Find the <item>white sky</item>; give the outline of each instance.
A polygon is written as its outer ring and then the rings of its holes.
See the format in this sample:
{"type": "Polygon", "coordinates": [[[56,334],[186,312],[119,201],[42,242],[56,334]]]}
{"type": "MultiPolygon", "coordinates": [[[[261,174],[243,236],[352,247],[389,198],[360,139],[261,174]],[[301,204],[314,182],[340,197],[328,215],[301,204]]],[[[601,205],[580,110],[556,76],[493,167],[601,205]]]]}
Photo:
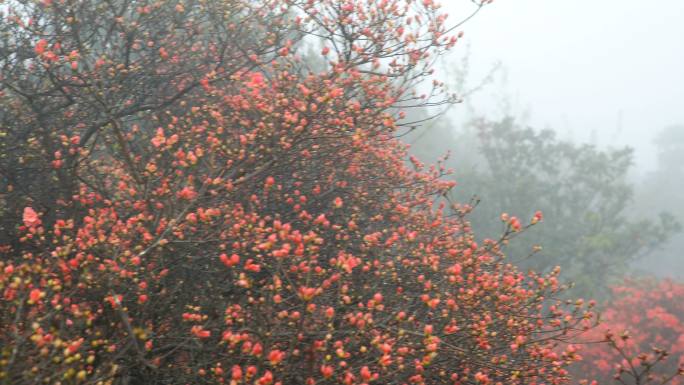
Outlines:
{"type": "MultiPolygon", "coordinates": [[[[586,142],[595,138],[600,145],[628,145],[637,149],[636,160],[641,170],[654,167],[652,136],[665,126],[684,122],[684,0],[497,0],[464,26],[465,36],[448,60],[459,60],[469,44],[472,70],[472,84],[485,74],[495,61],[501,61],[507,74],[505,85],[498,81],[471,101],[480,112],[495,111],[503,94],[512,98],[515,114],[529,113],[529,124],[539,128],[548,127],[557,129],[563,136],[586,142]],[[618,136],[618,126],[622,127],[618,136]]],[[[452,22],[462,15],[469,0],[442,0],[452,22]]]]}

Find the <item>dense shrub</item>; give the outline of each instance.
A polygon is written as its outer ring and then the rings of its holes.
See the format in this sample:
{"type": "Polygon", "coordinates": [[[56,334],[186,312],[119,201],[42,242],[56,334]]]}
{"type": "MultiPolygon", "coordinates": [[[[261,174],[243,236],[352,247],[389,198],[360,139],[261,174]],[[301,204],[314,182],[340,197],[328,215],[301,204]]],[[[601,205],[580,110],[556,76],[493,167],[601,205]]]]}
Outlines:
{"type": "MultiPolygon", "coordinates": [[[[579,302],[570,306],[552,299],[561,290],[556,275],[522,274],[504,260],[498,241],[476,242],[464,215],[469,209],[442,199],[454,183],[442,180],[440,167],[426,168],[415,159],[407,166],[405,149],[394,137],[402,108],[425,102],[414,88],[429,73],[431,59],[456,42],[433,1],[230,1],[195,0],[183,1],[12,1],[2,24],[0,118],[2,122],[2,256],[0,262],[0,380],[7,384],[383,384],[556,384],[567,380],[566,366],[576,358],[573,347],[562,344],[581,330],[592,314],[579,302]],[[320,43],[321,71],[312,71],[300,55],[320,43]]],[[[512,216],[502,242],[527,225],[512,216]]]]}
{"type": "Polygon", "coordinates": [[[601,385],[618,381],[624,384],[683,384],[682,378],[676,374],[684,374],[684,304],[681,300],[684,296],[684,285],[667,280],[660,281],[641,279],[627,281],[622,285],[613,288],[613,299],[605,305],[601,317],[602,323],[585,336],[597,341],[607,341],[608,343],[591,343],[582,349],[583,361],[575,368],[581,375],[598,380],[601,385]]]}

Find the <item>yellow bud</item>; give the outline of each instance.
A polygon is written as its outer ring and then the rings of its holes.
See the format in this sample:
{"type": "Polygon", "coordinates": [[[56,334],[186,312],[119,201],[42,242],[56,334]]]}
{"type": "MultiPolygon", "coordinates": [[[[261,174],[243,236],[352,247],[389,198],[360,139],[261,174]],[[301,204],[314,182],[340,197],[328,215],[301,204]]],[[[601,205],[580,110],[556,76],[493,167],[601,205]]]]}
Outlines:
{"type": "Polygon", "coordinates": [[[75,369],[71,368],[70,368],[64,373],[63,378],[66,379],[72,378],[75,374],[75,369]]]}

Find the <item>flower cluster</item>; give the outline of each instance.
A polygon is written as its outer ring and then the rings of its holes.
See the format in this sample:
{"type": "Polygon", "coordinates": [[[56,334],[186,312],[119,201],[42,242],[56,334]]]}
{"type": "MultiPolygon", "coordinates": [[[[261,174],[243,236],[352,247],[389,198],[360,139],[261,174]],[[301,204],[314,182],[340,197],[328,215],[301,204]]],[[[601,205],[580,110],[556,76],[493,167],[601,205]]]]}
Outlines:
{"type": "MultiPolygon", "coordinates": [[[[520,272],[505,260],[497,240],[477,243],[464,214],[470,208],[446,203],[443,197],[455,184],[442,179],[445,169],[406,163],[406,149],[394,136],[400,128],[401,108],[430,98],[416,94],[414,84],[429,73],[431,58],[456,43],[436,2],[390,1],[126,1],[73,3],[54,0],[36,4],[12,3],[4,30],[32,48],[6,60],[0,96],[0,116],[18,116],[3,127],[1,168],[29,171],[4,181],[2,223],[8,231],[0,239],[0,381],[13,384],[473,384],[561,384],[568,379],[567,365],[578,359],[574,348],[563,344],[585,328],[593,313],[581,303],[568,305],[553,299],[559,292],[558,269],[547,275],[520,272]],[[322,39],[321,70],[312,70],[301,56],[308,51],[306,37],[322,39]]],[[[510,218],[509,232],[523,231],[522,219],[510,218]]]]}
{"type": "Polygon", "coordinates": [[[606,341],[602,344],[590,343],[581,350],[583,360],[575,367],[582,377],[596,380],[602,384],[611,383],[617,380],[624,384],[659,384],[670,383],[675,385],[684,383],[679,375],[684,374],[684,303],[680,300],[684,295],[684,285],[668,280],[638,279],[640,280],[628,280],[612,289],[612,300],[605,305],[601,317],[601,324],[587,335],[591,342],[606,341]]]}

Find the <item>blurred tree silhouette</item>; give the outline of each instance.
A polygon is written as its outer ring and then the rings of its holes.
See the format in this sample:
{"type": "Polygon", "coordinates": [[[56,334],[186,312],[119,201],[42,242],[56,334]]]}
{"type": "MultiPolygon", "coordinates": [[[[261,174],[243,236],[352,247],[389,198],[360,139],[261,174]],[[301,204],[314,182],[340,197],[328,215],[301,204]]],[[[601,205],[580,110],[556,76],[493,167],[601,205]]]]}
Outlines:
{"type": "MultiPolygon", "coordinates": [[[[672,215],[680,222],[684,219],[684,170],[684,125],[673,125],[662,130],[654,142],[658,149],[658,166],[656,170],[646,175],[636,192],[637,196],[635,210],[638,215],[642,215],[653,212],[666,211],[672,215]]],[[[638,267],[653,273],[669,276],[673,278],[684,278],[681,269],[684,265],[681,261],[681,251],[684,246],[684,234],[677,234],[665,245],[663,250],[659,252],[657,258],[646,258],[638,267]]]]}
{"type": "Polygon", "coordinates": [[[505,223],[495,221],[504,212],[518,217],[525,221],[540,209],[544,214],[544,224],[521,235],[519,240],[509,246],[508,254],[520,267],[549,270],[558,265],[563,268],[565,277],[575,283],[574,294],[595,297],[605,296],[607,285],[625,273],[633,262],[663,244],[679,227],[671,214],[661,214],[658,220],[632,219],[628,212],[633,196],[633,187],[626,178],[633,161],[632,149],[601,150],[591,145],[580,145],[558,139],[552,130],[539,131],[519,126],[512,117],[498,121],[478,120],[470,128],[458,134],[451,133],[445,127],[439,127],[413,144],[413,152],[427,159],[446,148],[452,149],[449,163],[455,170],[454,177],[461,187],[454,189],[454,201],[466,201],[473,196],[479,202],[471,217],[472,226],[479,235],[495,238],[505,230],[505,223]],[[526,258],[535,251],[541,255],[534,258],[526,258]]]}

